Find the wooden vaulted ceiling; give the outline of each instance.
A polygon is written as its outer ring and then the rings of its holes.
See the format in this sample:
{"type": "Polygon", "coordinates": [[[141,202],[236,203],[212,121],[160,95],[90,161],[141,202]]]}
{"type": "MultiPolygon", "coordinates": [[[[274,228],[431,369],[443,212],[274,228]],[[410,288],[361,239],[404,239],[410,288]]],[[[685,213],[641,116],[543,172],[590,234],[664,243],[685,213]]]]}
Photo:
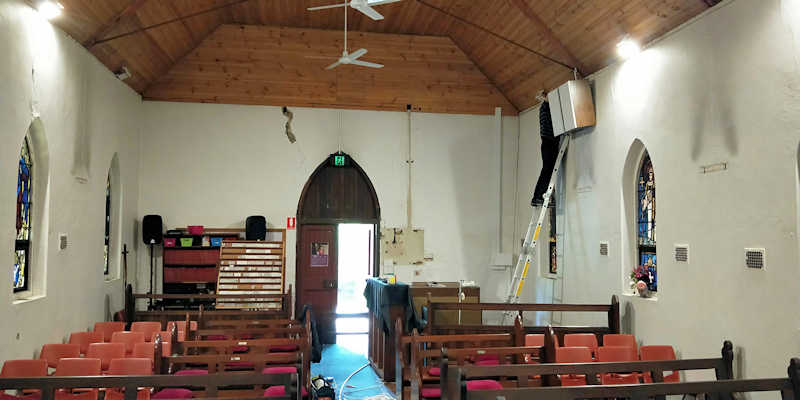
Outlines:
{"type": "Polygon", "coordinates": [[[340,0],[60,0],[66,12],[54,21],[115,73],[125,65],[133,75],[125,82],[149,100],[354,108],[384,110],[405,110],[407,103],[425,112],[489,114],[499,105],[509,115],[536,105],[535,95],[541,90],[549,90],[572,78],[573,72],[562,64],[576,67],[584,77],[615,61],[615,45],[625,34],[645,44],[716,4],[720,0],[408,0],[376,7],[386,18],[376,22],[356,11],[349,10],[350,49],[368,48],[363,59],[387,65],[380,70],[345,65],[329,72],[323,69],[342,53],[343,9],[308,12],[305,8],[335,3],[340,0]]]}

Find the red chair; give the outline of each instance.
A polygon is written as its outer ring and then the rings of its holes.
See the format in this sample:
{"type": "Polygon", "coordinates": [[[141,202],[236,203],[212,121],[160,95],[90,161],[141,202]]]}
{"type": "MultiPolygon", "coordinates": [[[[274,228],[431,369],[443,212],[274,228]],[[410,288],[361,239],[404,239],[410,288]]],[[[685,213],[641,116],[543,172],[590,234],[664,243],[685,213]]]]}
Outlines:
{"type": "Polygon", "coordinates": [[[139,332],[143,333],[146,340],[150,340],[153,332],[157,332],[161,331],[162,327],[160,322],[154,321],[141,321],[137,322],[133,322],[130,329],[131,332],[139,332]]]}
{"type": "Polygon", "coordinates": [[[102,331],[98,332],[74,332],[70,334],[69,340],[69,344],[78,344],[80,347],[80,354],[85,355],[88,349],[89,344],[94,343],[100,343],[104,342],[104,337],[102,331]]]}
{"type": "Polygon", "coordinates": [[[622,346],[629,347],[633,348],[638,356],[638,346],[634,335],[626,334],[604,334],[603,337],[603,346],[622,346]]]}
{"type": "MultiPolygon", "coordinates": [[[[603,346],[598,348],[598,355],[597,360],[600,362],[626,362],[639,360],[634,349],[627,346],[603,346]]],[[[606,385],[631,384],[639,384],[639,373],[606,373],[601,375],[601,384],[606,385]]]]}
{"type": "MultiPolygon", "coordinates": [[[[15,378],[38,377],[42,377],[47,376],[48,370],[47,361],[42,359],[37,360],[9,360],[4,362],[1,370],[0,371],[0,377],[5,378],[15,378]]],[[[39,395],[40,391],[33,389],[22,389],[22,393],[25,395],[39,395]]]]}
{"type": "Polygon", "coordinates": [[[544,346],[544,334],[526,334],[525,336],[525,340],[524,345],[527,346],[544,346]]]}
{"type": "MultiPolygon", "coordinates": [[[[101,360],[94,358],[61,358],[58,362],[54,376],[70,376],[74,377],[85,376],[97,376],[101,374],[101,360]]],[[[97,388],[89,388],[85,389],[59,389],[56,393],[55,400],[97,400],[99,391],[97,388]]]]}
{"type": "Polygon", "coordinates": [[[76,358],[80,357],[80,345],[76,344],[46,344],[42,346],[39,358],[47,361],[48,367],[52,368],[56,368],[59,360],[63,358],[76,358]]]}
{"type": "MultiPolygon", "coordinates": [[[[556,348],[555,359],[556,363],[588,363],[593,361],[591,350],[585,346],[581,346],[579,347],[560,347],[556,348]]],[[[566,375],[559,375],[561,382],[561,386],[581,386],[587,384],[585,375],[581,374],[570,374],[566,375]]]]}
{"type": "Polygon", "coordinates": [[[101,369],[106,372],[109,368],[111,360],[116,359],[124,358],[126,353],[126,347],[124,343],[94,343],[89,345],[86,356],[88,358],[97,358],[101,360],[101,369]]]}
{"type": "MultiPolygon", "coordinates": [[[[108,375],[152,375],[151,361],[146,358],[120,358],[111,360],[108,371],[108,375]]],[[[118,388],[111,388],[107,390],[105,400],[124,400],[124,391],[118,388]]],[[[137,396],[137,400],[150,400],[150,391],[147,387],[138,391],[137,396]]]]}
{"type": "Polygon", "coordinates": [[[154,365],[155,355],[155,347],[153,343],[146,343],[135,343],[133,352],[128,357],[135,358],[148,358],[151,362],[151,369],[154,365]]]}
{"type": "Polygon", "coordinates": [[[110,322],[99,322],[95,323],[94,328],[94,332],[103,332],[104,342],[110,342],[113,332],[125,331],[125,322],[119,322],[114,321],[110,322]]]}
{"type": "Polygon", "coordinates": [[[133,351],[134,345],[138,343],[145,343],[144,333],[140,332],[135,332],[123,331],[121,332],[114,332],[112,335],[111,343],[123,343],[125,346],[125,354],[130,355],[133,351]]]}
{"type": "Polygon", "coordinates": [[[589,348],[591,352],[593,357],[597,357],[596,356],[598,345],[597,338],[594,334],[588,333],[583,334],[564,334],[564,347],[585,347],[589,348]]]}
{"type": "MultiPolygon", "coordinates": [[[[644,361],[656,361],[675,360],[676,358],[673,347],[665,345],[651,345],[647,346],[642,346],[640,350],[641,360],[644,361]]],[[[664,382],[676,383],[680,381],[680,376],[678,371],[674,371],[670,374],[664,376],[664,382]]],[[[643,378],[645,383],[652,383],[652,379],[650,373],[643,373],[643,378]]]]}

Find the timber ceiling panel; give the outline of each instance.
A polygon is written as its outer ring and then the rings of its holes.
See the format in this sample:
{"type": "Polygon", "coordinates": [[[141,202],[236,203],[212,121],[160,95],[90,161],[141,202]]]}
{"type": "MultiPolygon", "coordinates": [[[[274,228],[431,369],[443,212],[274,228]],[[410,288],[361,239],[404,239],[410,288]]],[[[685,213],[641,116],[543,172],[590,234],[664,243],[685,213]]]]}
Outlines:
{"type": "Polygon", "coordinates": [[[333,4],[336,0],[61,0],[66,13],[54,22],[86,47],[113,72],[126,65],[134,76],[125,82],[147,98],[273,105],[298,105],[379,109],[404,109],[406,103],[443,112],[491,113],[495,105],[514,113],[536,104],[535,95],[542,89],[550,90],[573,76],[570,65],[586,76],[616,61],[615,44],[627,34],[645,44],[711,7],[716,1],[698,0],[408,0],[376,7],[387,19],[378,22],[350,9],[349,25],[358,40],[370,51],[364,59],[387,63],[381,72],[347,65],[329,73],[321,68],[334,60],[308,61],[306,54],[334,56],[341,52],[342,9],[307,12],[306,7],[333,4]],[[262,72],[230,71],[241,64],[247,51],[259,54],[250,69],[262,72]],[[226,57],[215,66],[208,65],[214,47],[226,57]],[[368,33],[393,34],[398,44],[368,33]],[[278,44],[256,43],[258,39],[277,40],[278,44]],[[193,96],[186,92],[191,87],[199,88],[193,96]],[[423,44],[434,48],[409,49],[423,44]],[[281,81],[288,78],[291,70],[296,80],[281,81]],[[427,60],[434,55],[445,60],[427,60]],[[453,82],[454,76],[465,81],[453,82]]]}

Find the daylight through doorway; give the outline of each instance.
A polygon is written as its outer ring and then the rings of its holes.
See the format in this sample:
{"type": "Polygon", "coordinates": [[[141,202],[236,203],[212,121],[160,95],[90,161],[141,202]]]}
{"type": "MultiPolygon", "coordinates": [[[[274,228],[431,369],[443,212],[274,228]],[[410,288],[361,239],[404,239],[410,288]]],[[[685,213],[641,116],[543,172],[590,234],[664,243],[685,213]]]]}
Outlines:
{"type": "Polygon", "coordinates": [[[363,295],[367,278],[372,276],[375,226],[371,224],[339,224],[338,229],[338,288],[336,314],[336,340],[339,345],[353,352],[366,355],[367,351],[367,342],[368,324],[366,300],[363,295]]]}

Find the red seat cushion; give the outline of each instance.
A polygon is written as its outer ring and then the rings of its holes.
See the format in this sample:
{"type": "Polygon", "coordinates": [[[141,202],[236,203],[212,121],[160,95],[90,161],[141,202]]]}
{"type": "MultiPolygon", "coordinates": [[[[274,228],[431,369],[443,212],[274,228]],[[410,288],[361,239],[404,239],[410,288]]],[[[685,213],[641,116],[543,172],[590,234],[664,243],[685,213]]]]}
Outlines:
{"type": "MultiPolygon", "coordinates": [[[[264,397],[270,398],[271,397],[281,397],[286,396],[286,391],[284,386],[272,386],[267,388],[264,393],[264,397]]],[[[306,397],[308,394],[305,388],[302,386],[301,391],[303,397],[306,397]]]]}
{"type": "Polygon", "coordinates": [[[293,352],[298,350],[300,346],[292,344],[288,344],[290,345],[280,345],[274,346],[270,348],[270,352],[293,352]]]}
{"type": "Polygon", "coordinates": [[[193,398],[193,394],[191,390],[187,389],[177,388],[168,388],[160,391],[152,396],[151,399],[186,399],[193,398]]]}
{"type": "Polygon", "coordinates": [[[244,353],[249,351],[249,347],[247,346],[234,346],[231,350],[235,353],[244,353]]]}
{"type": "Polygon", "coordinates": [[[20,396],[15,396],[4,393],[0,393],[0,400],[36,400],[40,399],[40,395],[37,394],[19,397],[20,396]]]}
{"type": "Polygon", "coordinates": [[[498,359],[485,359],[483,360],[479,360],[475,362],[475,365],[482,366],[486,366],[499,365],[500,363],[498,359]]]}
{"type": "Polygon", "coordinates": [[[440,368],[438,367],[433,367],[428,370],[428,374],[431,376],[436,376],[436,377],[440,376],[441,372],[440,368]]]}
{"type": "Polygon", "coordinates": [[[476,362],[490,360],[497,360],[499,363],[499,356],[498,356],[494,354],[482,354],[484,355],[479,355],[475,358],[476,362]]]}
{"type": "Polygon", "coordinates": [[[467,381],[466,385],[468,391],[477,390],[501,390],[503,389],[502,385],[498,382],[494,380],[474,380],[470,381],[467,381]]]}
{"type": "Polygon", "coordinates": [[[189,369],[185,370],[182,370],[178,371],[173,375],[179,376],[183,376],[204,375],[208,375],[208,370],[194,369],[189,369]]]}
{"type": "Polygon", "coordinates": [[[439,387],[428,387],[426,388],[422,388],[421,393],[422,397],[427,398],[440,398],[441,396],[441,388],[439,387]]]}
{"type": "Polygon", "coordinates": [[[230,368],[254,368],[254,364],[251,362],[228,362],[230,363],[226,363],[226,366],[230,368]]]}
{"type": "Polygon", "coordinates": [[[210,335],[206,337],[206,340],[226,340],[228,339],[227,336],[221,335],[210,335]]]}
{"type": "Polygon", "coordinates": [[[291,367],[285,366],[287,367],[268,367],[262,370],[262,374],[275,374],[296,373],[297,371],[296,367],[291,367]]]}

